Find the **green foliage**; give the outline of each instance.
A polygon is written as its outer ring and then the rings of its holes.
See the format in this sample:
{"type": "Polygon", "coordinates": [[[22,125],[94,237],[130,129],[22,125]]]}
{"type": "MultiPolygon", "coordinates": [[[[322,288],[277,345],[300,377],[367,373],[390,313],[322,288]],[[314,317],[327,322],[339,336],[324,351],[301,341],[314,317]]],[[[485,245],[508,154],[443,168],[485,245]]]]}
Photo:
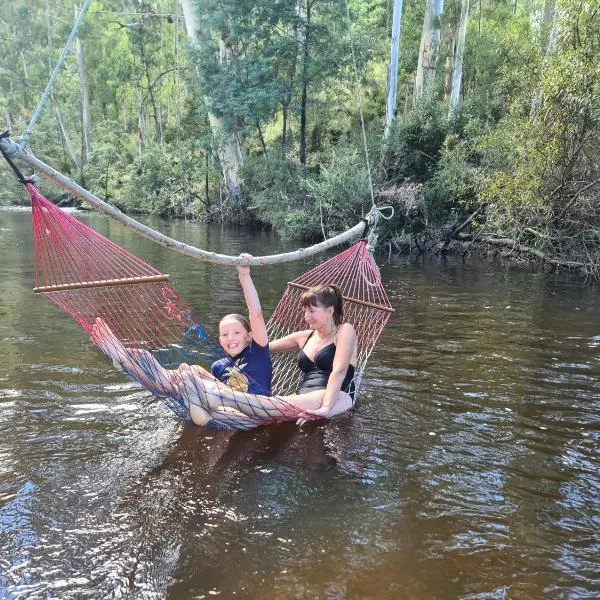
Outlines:
{"type": "Polygon", "coordinates": [[[509,114],[479,142],[484,177],[479,192],[480,200],[489,204],[491,230],[511,235],[553,253],[561,245],[562,253],[579,255],[583,250],[588,257],[590,251],[582,237],[584,231],[594,232],[600,225],[600,190],[598,186],[600,152],[598,148],[600,120],[600,43],[597,33],[597,20],[594,16],[600,8],[599,1],[591,2],[584,12],[579,2],[563,0],[557,4],[557,21],[554,32],[555,36],[540,66],[541,78],[537,86],[523,92],[520,101],[515,102],[509,114]]]}
{"type": "Polygon", "coordinates": [[[433,175],[423,186],[422,211],[428,222],[433,225],[440,225],[450,220],[453,212],[458,211],[469,211],[476,198],[478,173],[476,168],[473,164],[474,160],[471,149],[471,140],[467,139],[461,140],[457,134],[448,136],[444,145],[441,158],[433,175]]]}
{"type": "Polygon", "coordinates": [[[312,239],[323,233],[328,235],[342,231],[355,224],[363,215],[370,204],[368,176],[358,153],[353,148],[342,152],[337,152],[329,164],[304,177],[302,172],[292,161],[285,159],[276,160],[257,157],[247,161],[244,175],[249,201],[257,207],[261,218],[277,230],[285,237],[297,239],[312,239]]]}
{"type": "Polygon", "coordinates": [[[135,159],[137,154],[137,141],[134,136],[126,134],[119,123],[111,121],[105,121],[97,128],[98,134],[94,141],[93,152],[88,163],[84,165],[80,177],[87,188],[94,193],[108,202],[120,202],[120,195],[122,191],[124,173],[127,168],[135,159]]]}
{"type": "Polygon", "coordinates": [[[243,175],[248,202],[256,207],[258,216],[266,223],[272,226],[285,237],[294,238],[311,237],[317,229],[317,224],[314,220],[301,171],[293,161],[281,157],[281,152],[275,157],[266,157],[262,156],[249,158],[246,162],[243,175]]]}
{"type": "Polygon", "coordinates": [[[358,151],[352,148],[338,148],[334,153],[329,164],[321,168],[318,174],[306,180],[306,186],[314,203],[314,211],[318,210],[322,230],[327,233],[340,232],[354,225],[370,208],[371,201],[368,175],[364,162],[358,151]]]}
{"type": "Polygon", "coordinates": [[[441,110],[437,102],[427,100],[418,104],[412,112],[396,121],[392,130],[388,143],[386,153],[386,167],[389,178],[397,180],[410,179],[418,181],[425,181],[431,176],[440,157],[445,138],[451,128],[446,112],[441,110]]]}

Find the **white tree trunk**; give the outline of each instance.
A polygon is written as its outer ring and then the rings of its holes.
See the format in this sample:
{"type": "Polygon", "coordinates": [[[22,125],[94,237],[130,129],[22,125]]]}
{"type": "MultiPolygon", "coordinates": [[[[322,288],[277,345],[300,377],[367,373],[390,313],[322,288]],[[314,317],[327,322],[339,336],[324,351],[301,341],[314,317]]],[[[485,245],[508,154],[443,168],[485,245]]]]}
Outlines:
{"type": "MultiPolygon", "coordinates": [[[[555,5],[554,0],[545,0],[543,18],[540,34],[540,41],[543,58],[541,71],[542,75],[547,71],[550,58],[554,50],[556,43],[557,31],[557,22],[555,14],[555,5]]],[[[541,107],[543,90],[542,89],[542,78],[535,91],[530,108],[530,116],[535,115],[541,107]]]]}
{"type": "Polygon", "coordinates": [[[440,21],[444,7],[444,0],[427,0],[426,11],[424,21],[420,46],[414,92],[414,100],[417,101],[430,90],[434,83],[436,74],[439,56],[439,48],[441,32],[440,29],[440,21]]]}
{"type": "Polygon", "coordinates": [[[392,125],[396,115],[397,86],[398,60],[401,26],[403,0],[394,0],[390,62],[388,69],[388,90],[386,108],[386,123],[383,137],[386,140],[390,133],[392,125]]]}
{"type": "Polygon", "coordinates": [[[66,128],[58,105],[55,101],[53,94],[51,97],[51,103],[59,128],[64,146],[68,153],[76,168],[80,169],[82,165],[75,152],[67,129],[66,128]]]}
{"type": "Polygon", "coordinates": [[[77,39],[78,61],[78,67],[80,82],[80,93],[82,129],[81,130],[81,163],[84,165],[88,163],[92,150],[92,128],[86,67],[84,49],[81,40],[77,39]]]}
{"type": "Polygon", "coordinates": [[[557,30],[555,26],[556,22],[555,17],[555,0],[545,0],[541,36],[542,51],[545,52],[546,57],[553,52],[556,41],[557,30]]]}
{"type": "MultiPolygon", "coordinates": [[[[244,154],[237,133],[228,131],[225,120],[213,114],[208,110],[208,116],[220,163],[225,187],[230,198],[235,199],[239,197],[241,180],[239,174],[244,164],[244,154]]],[[[194,0],[181,0],[188,37],[193,41],[199,33],[199,27],[194,0]]]]}
{"type": "Polygon", "coordinates": [[[461,0],[461,13],[457,39],[456,50],[454,57],[450,98],[450,114],[454,113],[458,106],[461,88],[463,63],[468,19],[469,5],[469,0],[461,0]]]}

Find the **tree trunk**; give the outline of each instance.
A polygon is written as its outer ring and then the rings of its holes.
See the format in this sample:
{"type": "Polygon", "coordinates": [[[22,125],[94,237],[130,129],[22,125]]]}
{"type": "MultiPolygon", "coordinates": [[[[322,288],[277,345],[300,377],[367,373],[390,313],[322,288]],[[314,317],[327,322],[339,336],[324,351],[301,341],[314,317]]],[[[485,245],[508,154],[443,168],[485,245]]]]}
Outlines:
{"type": "MultiPolygon", "coordinates": [[[[287,154],[287,147],[289,139],[289,127],[288,120],[289,110],[292,100],[293,89],[296,72],[298,55],[297,51],[298,45],[296,45],[296,53],[294,59],[291,64],[288,74],[288,92],[284,95],[284,99],[282,105],[282,134],[281,138],[282,148],[282,154],[284,158],[287,154]]],[[[298,40],[298,30],[296,25],[294,25],[294,29],[291,34],[294,39],[298,40]]]]}
{"type": "Polygon", "coordinates": [[[300,123],[299,158],[300,164],[305,168],[307,163],[307,146],[306,142],[307,118],[308,77],[309,59],[309,34],[311,13],[310,15],[311,5],[310,0],[306,0],[306,4],[302,7],[305,13],[300,15],[304,18],[303,54],[302,75],[301,108],[300,123]]]}
{"type": "Polygon", "coordinates": [[[146,56],[143,37],[143,31],[140,30],[139,37],[139,48],[141,57],[144,67],[147,82],[148,90],[153,112],[155,124],[155,140],[157,144],[162,144],[162,124],[160,110],[154,94],[152,78],[151,77],[149,61],[146,56]]]}
{"type": "Polygon", "coordinates": [[[462,72],[468,19],[469,5],[469,0],[461,0],[461,11],[456,46],[456,50],[454,56],[450,97],[450,105],[449,112],[451,116],[458,107],[460,95],[462,79],[462,72]]]}
{"type": "Polygon", "coordinates": [[[78,170],[82,166],[73,148],[68,132],[66,128],[58,105],[53,96],[51,96],[51,101],[52,105],[59,128],[63,144],[75,166],[78,170]]]}
{"type": "Polygon", "coordinates": [[[257,120],[256,125],[257,131],[263,152],[264,156],[267,157],[268,153],[264,138],[259,120],[258,122],[257,120]]]}
{"type": "Polygon", "coordinates": [[[9,131],[13,129],[13,121],[11,112],[7,109],[4,114],[4,123],[5,129],[9,131]]]}
{"type": "MultiPolygon", "coordinates": [[[[548,67],[549,59],[554,49],[556,42],[557,30],[555,18],[555,5],[554,0],[545,0],[541,34],[540,38],[541,42],[541,49],[544,56],[541,70],[542,76],[548,67]]],[[[530,113],[531,117],[539,111],[542,101],[542,84],[540,80],[540,83],[535,90],[531,104],[530,113]]]]}
{"type": "Polygon", "coordinates": [[[440,21],[444,8],[444,0],[427,0],[426,11],[424,20],[415,82],[414,95],[415,102],[430,91],[433,86],[436,74],[439,55],[440,33],[440,21]]]}
{"type": "Polygon", "coordinates": [[[88,163],[92,150],[92,132],[91,117],[88,88],[86,67],[84,49],[83,45],[79,39],[77,40],[78,60],[78,66],[80,82],[81,114],[81,164],[84,165],[88,163]]]}
{"type": "Polygon", "coordinates": [[[181,174],[183,159],[181,144],[181,100],[179,67],[180,63],[179,52],[179,35],[180,27],[179,0],[174,0],[173,12],[174,14],[173,39],[173,43],[175,64],[174,75],[175,93],[176,97],[175,102],[175,124],[176,144],[178,160],[178,169],[181,174]]]}
{"type": "Polygon", "coordinates": [[[143,103],[143,96],[142,91],[140,87],[136,85],[136,94],[138,113],[138,147],[140,156],[142,155],[145,149],[146,127],[146,122],[143,103]]]}
{"type": "Polygon", "coordinates": [[[403,0],[394,0],[391,47],[390,56],[390,63],[388,67],[388,88],[386,108],[386,123],[383,136],[386,140],[390,133],[392,125],[396,115],[397,84],[398,60],[401,26],[403,0]]]}
{"type": "Polygon", "coordinates": [[[545,54],[552,51],[555,45],[556,31],[554,26],[555,8],[555,0],[545,0],[544,4],[544,8],[542,26],[541,44],[542,50],[545,54]]]}
{"type": "MultiPolygon", "coordinates": [[[[230,199],[237,200],[240,196],[240,186],[241,182],[239,174],[243,166],[244,160],[244,154],[236,131],[229,132],[225,119],[216,116],[208,110],[208,116],[221,168],[225,188],[230,199]]],[[[195,3],[191,0],[181,0],[188,37],[193,42],[199,32],[199,28],[195,3]]]]}

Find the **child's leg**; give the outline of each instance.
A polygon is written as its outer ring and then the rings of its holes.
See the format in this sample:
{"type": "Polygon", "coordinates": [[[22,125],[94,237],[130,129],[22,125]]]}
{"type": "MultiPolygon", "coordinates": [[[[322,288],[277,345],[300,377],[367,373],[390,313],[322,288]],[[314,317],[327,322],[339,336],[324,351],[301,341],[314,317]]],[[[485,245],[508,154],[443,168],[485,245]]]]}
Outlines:
{"type": "MultiPolygon", "coordinates": [[[[281,400],[288,403],[293,406],[309,413],[320,408],[325,394],[325,389],[302,394],[298,394],[283,396],[281,400]]],[[[335,400],[330,407],[329,412],[323,417],[331,417],[345,412],[351,408],[354,403],[352,397],[345,392],[340,391],[335,400]]]]}
{"type": "Polygon", "coordinates": [[[191,368],[187,365],[183,365],[178,369],[181,379],[181,386],[190,402],[190,410],[193,403],[199,404],[208,412],[212,413],[223,407],[232,408],[249,417],[265,420],[270,420],[274,417],[280,416],[285,405],[278,398],[251,394],[236,390],[216,380],[209,380],[195,376],[194,367],[191,368]]]}
{"type": "Polygon", "coordinates": [[[210,383],[203,379],[199,380],[195,375],[194,370],[187,365],[182,365],[178,370],[178,390],[190,412],[191,418],[196,425],[205,426],[211,421],[236,430],[247,430],[257,427],[259,421],[251,418],[247,415],[233,407],[223,405],[213,393],[215,390],[203,384],[210,383]]]}
{"type": "Polygon", "coordinates": [[[126,349],[116,337],[110,328],[101,318],[97,318],[92,328],[91,339],[105,354],[109,356],[118,367],[124,369],[134,378],[145,387],[159,396],[171,395],[176,392],[172,382],[172,372],[163,367],[150,352],[142,349],[126,349]]]}
{"type": "Polygon", "coordinates": [[[235,409],[227,406],[223,406],[215,410],[212,414],[213,420],[230,428],[237,430],[248,430],[256,428],[260,424],[260,420],[254,419],[235,409]]]}

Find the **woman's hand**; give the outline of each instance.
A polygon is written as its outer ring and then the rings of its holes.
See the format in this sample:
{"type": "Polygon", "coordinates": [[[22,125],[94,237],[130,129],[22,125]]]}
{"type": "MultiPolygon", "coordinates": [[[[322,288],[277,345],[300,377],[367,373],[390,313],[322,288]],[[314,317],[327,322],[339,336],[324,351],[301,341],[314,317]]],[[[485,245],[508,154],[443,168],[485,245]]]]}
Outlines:
{"type": "Polygon", "coordinates": [[[329,416],[331,411],[331,407],[327,406],[321,406],[320,408],[313,410],[307,410],[306,412],[310,413],[310,414],[315,416],[324,418],[329,416]]]}
{"type": "Polygon", "coordinates": [[[305,409],[303,412],[310,416],[301,417],[297,419],[296,424],[300,426],[304,425],[306,422],[316,420],[311,417],[313,416],[317,418],[327,418],[330,413],[330,407],[325,407],[321,406],[320,408],[313,410],[305,409]]]}

